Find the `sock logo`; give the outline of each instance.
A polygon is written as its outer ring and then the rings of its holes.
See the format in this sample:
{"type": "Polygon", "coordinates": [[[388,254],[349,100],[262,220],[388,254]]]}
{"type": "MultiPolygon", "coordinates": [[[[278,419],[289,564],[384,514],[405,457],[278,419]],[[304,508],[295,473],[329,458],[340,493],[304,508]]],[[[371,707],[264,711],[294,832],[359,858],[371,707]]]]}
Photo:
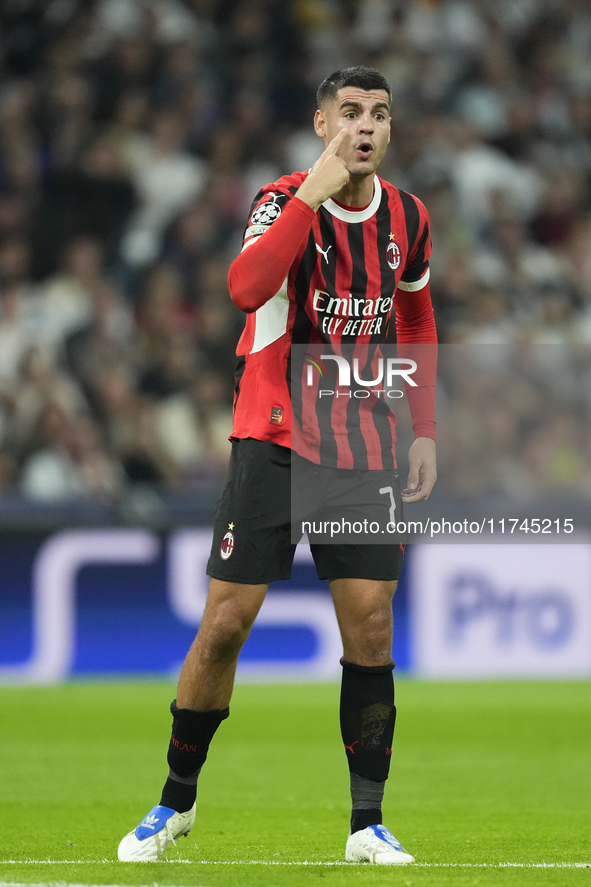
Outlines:
{"type": "Polygon", "coordinates": [[[189,745],[185,742],[182,746],[179,741],[172,734],[171,739],[172,744],[180,751],[190,752],[195,753],[197,752],[197,745],[189,745]]]}
{"type": "Polygon", "coordinates": [[[352,756],[353,755],[355,754],[354,747],[357,744],[359,744],[359,741],[355,741],[350,745],[344,744],[345,749],[351,752],[352,756]]]}

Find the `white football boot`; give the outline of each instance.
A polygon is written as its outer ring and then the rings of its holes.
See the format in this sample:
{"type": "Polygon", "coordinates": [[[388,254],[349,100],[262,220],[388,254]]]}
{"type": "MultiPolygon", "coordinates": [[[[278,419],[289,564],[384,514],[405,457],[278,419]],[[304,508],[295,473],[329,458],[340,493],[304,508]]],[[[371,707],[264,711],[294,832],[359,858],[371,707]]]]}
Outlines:
{"type": "Polygon", "coordinates": [[[367,862],[380,865],[401,865],[415,862],[414,857],[405,851],[400,843],[384,825],[376,824],[351,834],[347,841],[345,858],[347,862],[367,862]]]}
{"type": "Polygon", "coordinates": [[[161,858],[170,842],[175,843],[175,839],[183,835],[188,835],[195,821],[196,804],[190,810],[183,813],[179,813],[168,807],[157,805],[149,812],[136,829],[127,834],[121,841],[118,848],[118,860],[125,862],[154,862],[161,858]]]}

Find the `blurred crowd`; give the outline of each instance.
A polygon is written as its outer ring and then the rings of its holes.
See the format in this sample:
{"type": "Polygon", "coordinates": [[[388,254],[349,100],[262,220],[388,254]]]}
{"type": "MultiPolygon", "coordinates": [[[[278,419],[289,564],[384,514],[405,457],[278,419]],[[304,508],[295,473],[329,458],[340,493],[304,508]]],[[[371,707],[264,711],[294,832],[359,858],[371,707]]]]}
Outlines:
{"type": "MultiPolygon", "coordinates": [[[[259,187],[284,173],[310,167],[321,149],[312,127],[316,85],[335,68],[360,63],[377,66],[393,86],[393,139],[380,174],[423,199],[431,215],[433,240],[432,291],[441,341],[451,345],[550,345],[568,348],[591,343],[591,7],[587,0],[29,0],[2,0],[0,7],[0,490],[47,502],[95,495],[111,502],[138,483],[187,492],[223,472],[228,454],[235,345],[244,321],[227,294],[226,270],[239,249],[248,207],[259,187]]],[[[574,435],[587,440],[591,429],[591,403],[581,395],[577,402],[574,435]]],[[[444,445],[442,474],[453,469],[458,451],[444,445]]],[[[494,398],[482,397],[479,406],[502,419],[494,398]]],[[[571,384],[584,386],[587,375],[575,376],[571,384]]],[[[443,428],[450,427],[449,413],[439,416],[443,428]]],[[[464,398],[474,405],[474,387],[464,398]]]]}
{"type": "Polygon", "coordinates": [[[591,348],[587,345],[515,344],[497,345],[477,344],[439,345],[438,426],[438,496],[481,504],[497,499],[523,503],[542,500],[551,503],[567,499],[582,502],[591,500],[591,435],[588,428],[591,411],[591,348]]]}

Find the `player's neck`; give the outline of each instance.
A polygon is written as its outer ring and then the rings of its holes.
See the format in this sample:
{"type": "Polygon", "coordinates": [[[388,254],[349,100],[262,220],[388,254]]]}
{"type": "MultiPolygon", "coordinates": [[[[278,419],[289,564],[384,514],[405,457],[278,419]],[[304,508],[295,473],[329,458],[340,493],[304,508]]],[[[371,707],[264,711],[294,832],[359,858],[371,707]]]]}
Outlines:
{"type": "Polygon", "coordinates": [[[351,177],[349,181],[337,194],[333,195],[334,199],[340,203],[352,207],[366,207],[372,200],[374,193],[374,174],[369,176],[357,177],[351,177]]]}

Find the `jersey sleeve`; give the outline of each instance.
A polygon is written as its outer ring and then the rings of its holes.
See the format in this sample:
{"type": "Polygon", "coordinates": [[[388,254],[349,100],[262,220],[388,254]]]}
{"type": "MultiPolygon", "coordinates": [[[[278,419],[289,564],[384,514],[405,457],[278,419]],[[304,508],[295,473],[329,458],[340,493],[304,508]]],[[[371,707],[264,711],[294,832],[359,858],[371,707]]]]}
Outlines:
{"type": "Polygon", "coordinates": [[[410,246],[406,265],[397,289],[407,292],[416,292],[424,287],[428,282],[430,277],[428,261],[432,252],[429,217],[425,205],[417,198],[413,196],[418,212],[418,221],[417,232],[414,243],[410,246]]]}
{"type": "Polygon", "coordinates": [[[281,215],[283,210],[292,196],[278,191],[267,190],[267,186],[260,190],[254,199],[250,208],[247,225],[243,235],[243,249],[250,245],[270,229],[273,224],[281,215]]]}
{"type": "Polygon", "coordinates": [[[428,261],[431,254],[431,243],[429,217],[425,206],[415,197],[415,202],[420,215],[415,241],[410,250],[406,266],[395,295],[397,339],[399,356],[414,360],[418,366],[415,375],[416,387],[407,387],[407,394],[415,436],[435,439],[435,406],[437,363],[437,336],[429,284],[430,275],[428,261]]]}
{"type": "Polygon", "coordinates": [[[257,310],[279,292],[304,239],[308,236],[315,214],[308,205],[295,196],[263,189],[253,203],[244,235],[242,251],[232,264],[227,277],[232,301],[247,314],[257,310]]]}
{"type": "Polygon", "coordinates": [[[397,292],[395,300],[396,310],[396,323],[398,346],[398,356],[414,361],[417,367],[414,377],[417,386],[405,385],[415,437],[427,437],[435,439],[435,411],[437,364],[437,336],[430,294],[430,287],[428,281],[418,292],[397,292]]]}

